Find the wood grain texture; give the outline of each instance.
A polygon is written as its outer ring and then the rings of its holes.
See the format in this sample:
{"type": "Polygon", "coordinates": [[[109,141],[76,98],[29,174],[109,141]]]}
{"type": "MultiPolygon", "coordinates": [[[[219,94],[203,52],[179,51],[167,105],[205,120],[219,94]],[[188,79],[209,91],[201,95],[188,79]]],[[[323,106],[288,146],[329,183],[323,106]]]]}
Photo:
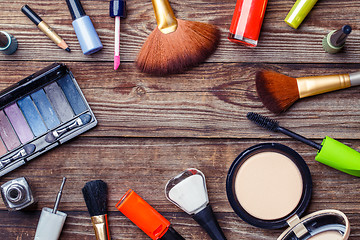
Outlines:
{"type": "Polygon", "coordinates": [[[298,30],[291,29],[282,21],[293,4],[294,0],[279,0],[269,1],[258,47],[251,49],[231,43],[226,39],[236,0],[206,0],[170,1],[176,16],[181,19],[212,23],[221,29],[221,42],[214,55],[205,63],[182,74],[160,77],[154,77],[139,72],[134,65],[134,60],[143,42],[156,26],[151,1],[135,0],[127,1],[128,17],[121,20],[121,65],[119,71],[113,72],[113,35],[114,21],[108,15],[108,0],[81,0],[86,12],[91,17],[104,46],[103,50],[91,56],[83,56],[71,24],[72,20],[64,0],[39,1],[31,0],[0,0],[0,29],[15,35],[19,42],[19,50],[12,56],[0,55],[0,90],[5,88],[55,61],[66,63],[75,76],[99,122],[97,127],[71,141],[40,156],[24,166],[0,179],[0,184],[20,176],[27,177],[35,193],[37,204],[31,209],[21,212],[8,212],[0,200],[0,239],[30,240],[34,238],[37,223],[42,207],[52,207],[63,175],[68,178],[59,210],[66,212],[68,216],[60,239],[95,239],[89,216],[80,190],[88,180],[101,179],[109,184],[109,220],[112,239],[150,239],[113,206],[129,188],[133,189],[171,222],[176,230],[187,239],[209,239],[208,235],[186,214],[165,199],[164,186],[169,179],[190,166],[202,170],[206,177],[210,201],[227,239],[256,240],[276,239],[283,230],[264,230],[253,227],[243,221],[234,213],[227,200],[225,186],[227,172],[232,162],[239,153],[249,147],[262,142],[279,142],[296,150],[306,160],[312,174],[314,187],[312,200],[306,213],[327,209],[338,209],[346,214],[351,224],[351,240],[360,239],[360,203],[360,180],[314,161],[316,150],[279,134],[266,131],[249,122],[245,117],[247,112],[254,111],[277,119],[283,126],[318,142],[326,135],[336,138],[355,149],[360,151],[360,114],[359,87],[352,88],[300,100],[284,114],[275,116],[263,107],[256,95],[254,77],[257,69],[271,69],[295,77],[352,72],[359,71],[360,48],[359,13],[360,1],[330,0],[319,0],[298,30]],[[28,19],[21,13],[20,8],[27,3],[68,43],[73,52],[68,53],[56,46],[28,19]],[[349,24],[354,28],[343,51],[335,55],[326,54],[321,47],[322,38],[331,31],[345,24],[349,24]]]}
{"type": "MultiPolygon", "coordinates": [[[[329,74],[354,72],[358,66],[354,64],[321,64],[307,66],[290,64],[281,64],[271,65],[267,64],[213,63],[200,66],[184,74],[174,75],[167,77],[152,77],[138,72],[132,63],[121,64],[121,72],[115,73],[111,70],[112,63],[89,63],[65,62],[73,72],[88,101],[99,121],[99,127],[85,134],[93,136],[138,137],[182,137],[205,138],[265,138],[272,137],[287,138],[282,135],[263,130],[246,119],[246,113],[250,111],[258,112],[278,120],[284,126],[307,137],[321,139],[327,135],[340,139],[358,139],[360,135],[360,101],[358,101],[359,87],[355,87],[300,100],[284,114],[275,116],[265,109],[257,97],[254,78],[256,71],[264,68],[276,70],[294,77],[321,74],[329,74]]],[[[45,62],[28,62],[20,66],[17,62],[5,62],[0,67],[0,87],[4,88],[31,74],[36,70],[49,65],[45,62]],[[20,74],[13,75],[14,71],[20,74]]]]}
{"type": "MultiPolygon", "coordinates": [[[[109,220],[111,228],[112,239],[148,239],[145,235],[114,207],[123,194],[130,188],[134,190],[156,209],[165,216],[186,239],[209,239],[200,227],[188,216],[165,198],[164,187],[168,180],[186,168],[194,167],[203,171],[205,175],[211,204],[228,239],[274,239],[280,234],[281,230],[272,231],[255,228],[243,222],[232,210],[227,200],[225,188],[225,183],[227,171],[235,157],[248,147],[265,141],[262,140],[200,139],[179,138],[175,139],[111,138],[95,138],[82,136],[39,157],[27,165],[4,177],[1,181],[6,181],[21,176],[26,176],[31,184],[38,201],[35,211],[28,211],[23,213],[15,212],[7,213],[3,204],[0,203],[0,217],[5,220],[0,224],[2,236],[21,236],[20,239],[33,239],[41,207],[52,207],[62,176],[68,177],[59,209],[66,212],[69,216],[66,222],[63,234],[61,239],[94,239],[92,227],[90,221],[82,195],[81,190],[86,181],[97,179],[101,179],[108,183],[109,191],[109,220]]],[[[360,237],[359,216],[360,207],[357,200],[360,196],[359,191],[353,191],[360,187],[359,179],[342,173],[314,161],[315,151],[307,146],[301,145],[293,141],[275,141],[295,149],[306,161],[311,171],[314,183],[313,196],[311,203],[306,212],[311,213],[318,210],[331,209],[337,209],[342,211],[348,216],[352,225],[351,240],[360,237]]],[[[359,146],[360,140],[352,140],[350,145],[359,146]]]]}
{"type": "MultiPolygon", "coordinates": [[[[295,1],[289,0],[283,0],[269,1],[260,38],[258,48],[251,49],[228,42],[227,37],[236,1],[232,0],[193,0],[189,1],[170,1],[176,16],[181,19],[206,22],[211,23],[219,27],[222,33],[221,43],[218,49],[208,62],[267,62],[308,63],[309,61],[319,63],[335,63],[339,62],[352,63],[357,63],[360,56],[360,34],[355,30],[359,29],[358,18],[359,1],[334,0],[319,1],[299,29],[295,30],[291,28],[283,21],[295,1]],[[354,29],[343,52],[335,55],[326,54],[321,47],[322,38],[330,31],[339,28],[345,24],[350,24],[354,29]],[[347,10],[341,12],[340,8],[347,10]]],[[[14,59],[18,60],[57,61],[113,61],[113,42],[114,20],[108,16],[109,0],[86,0],[82,1],[85,11],[91,18],[105,48],[100,52],[90,56],[83,55],[71,24],[72,22],[65,0],[40,1],[30,0],[2,0],[0,7],[0,29],[7,30],[19,39],[19,49],[15,55],[11,57],[0,55],[0,60],[14,59]],[[66,40],[72,50],[70,54],[55,46],[20,10],[23,4],[28,4],[61,36],[66,40]]],[[[156,26],[151,1],[133,0],[127,4],[128,12],[128,18],[121,20],[121,61],[133,61],[146,38],[156,26]]]]}

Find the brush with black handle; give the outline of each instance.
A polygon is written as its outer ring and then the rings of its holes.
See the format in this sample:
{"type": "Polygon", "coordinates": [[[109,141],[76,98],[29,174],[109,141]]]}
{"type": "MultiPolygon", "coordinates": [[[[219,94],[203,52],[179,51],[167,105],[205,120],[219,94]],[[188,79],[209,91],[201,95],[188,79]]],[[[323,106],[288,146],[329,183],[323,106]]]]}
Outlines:
{"type": "Polygon", "coordinates": [[[107,214],[107,184],[101,180],[96,180],[94,181],[87,182],[82,190],[83,194],[92,222],[96,236],[96,240],[110,240],[110,234],[108,225],[107,214]]]}
{"type": "Polygon", "coordinates": [[[274,132],[280,132],[295,139],[304,143],[318,150],[315,160],[316,160],[324,164],[354,176],[360,177],[360,153],[353,149],[327,136],[323,140],[321,145],[313,141],[291,131],[285,128],[280,126],[277,121],[253,112],[249,112],[247,115],[247,118],[258,125],[264,128],[274,132]]]}

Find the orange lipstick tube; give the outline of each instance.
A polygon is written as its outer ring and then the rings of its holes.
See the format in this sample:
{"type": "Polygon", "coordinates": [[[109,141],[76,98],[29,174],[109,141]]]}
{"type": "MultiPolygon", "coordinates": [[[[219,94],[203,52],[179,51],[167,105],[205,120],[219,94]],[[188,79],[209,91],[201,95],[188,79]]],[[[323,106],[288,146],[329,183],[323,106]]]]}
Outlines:
{"type": "Polygon", "coordinates": [[[133,190],[129,189],[126,194],[122,197],[115,207],[120,211],[127,217],[153,240],[184,240],[184,238],[171,227],[170,222],[166,219],[152,207],[136,193],[133,190]]]}

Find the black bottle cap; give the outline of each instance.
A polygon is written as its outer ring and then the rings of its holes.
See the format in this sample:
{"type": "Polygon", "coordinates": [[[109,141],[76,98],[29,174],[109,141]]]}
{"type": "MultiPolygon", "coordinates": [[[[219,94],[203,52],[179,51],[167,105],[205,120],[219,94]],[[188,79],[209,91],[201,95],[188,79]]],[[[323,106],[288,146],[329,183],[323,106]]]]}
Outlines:
{"type": "Polygon", "coordinates": [[[186,240],[183,237],[170,226],[167,231],[160,239],[161,240],[186,240]]]}
{"type": "Polygon", "coordinates": [[[351,32],[352,30],[351,26],[347,25],[344,25],[343,27],[335,32],[331,35],[330,40],[331,44],[335,47],[340,47],[344,45],[348,36],[351,32]]]}
{"type": "Polygon", "coordinates": [[[113,17],[119,16],[123,18],[127,17],[126,16],[126,2],[123,0],[111,0],[110,3],[110,16],[113,17]]]}
{"type": "Polygon", "coordinates": [[[37,25],[44,20],[42,20],[28,5],[24,5],[21,9],[21,10],[33,23],[37,25]]]}
{"type": "Polygon", "coordinates": [[[66,0],[66,2],[68,6],[69,10],[73,20],[80,18],[84,16],[86,16],[86,14],[81,4],[80,0],[66,0]]]}

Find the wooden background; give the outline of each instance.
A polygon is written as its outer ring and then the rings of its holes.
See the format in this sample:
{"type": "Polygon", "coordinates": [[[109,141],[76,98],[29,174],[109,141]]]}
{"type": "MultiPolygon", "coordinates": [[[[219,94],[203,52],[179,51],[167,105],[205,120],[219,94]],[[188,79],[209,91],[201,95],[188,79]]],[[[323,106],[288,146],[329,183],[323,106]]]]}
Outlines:
{"type": "Polygon", "coordinates": [[[284,114],[275,117],[259,102],[254,86],[254,73],[263,68],[276,70],[294,77],[324,74],[353,72],[359,69],[360,49],[359,17],[360,1],[330,0],[320,0],[297,31],[289,27],[282,21],[293,4],[294,0],[269,0],[258,48],[252,49],[231,43],[226,39],[236,0],[206,0],[170,1],[177,18],[213,23],[220,28],[222,35],[219,47],[213,56],[198,67],[181,74],[164,77],[155,77],[140,73],[134,66],[134,60],[142,44],[151,31],[156,27],[151,1],[137,0],[127,1],[128,17],[121,22],[121,66],[117,72],[113,71],[113,20],[108,16],[108,0],[81,0],[86,11],[92,19],[104,46],[102,51],[90,56],[83,55],[71,24],[71,18],[64,0],[0,0],[0,28],[16,36],[19,42],[19,50],[12,56],[0,55],[0,89],[5,88],[53,62],[63,62],[71,69],[99,121],[99,125],[94,129],[47,153],[0,179],[0,185],[14,178],[24,176],[30,181],[38,202],[35,210],[23,212],[8,212],[1,200],[0,207],[0,239],[33,239],[42,206],[52,207],[63,175],[68,178],[59,209],[69,214],[60,239],[95,239],[89,216],[80,190],[87,181],[101,179],[109,184],[109,221],[112,239],[150,239],[113,206],[129,188],[133,189],[171,222],[176,230],[187,239],[209,239],[206,233],[186,214],[165,199],[164,186],[169,179],[189,167],[199,168],[206,175],[210,201],[227,238],[232,239],[276,239],[282,230],[271,231],[258,229],[245,223],[234,213],[227,200],[225,188],[225,182],[227,171],[235,157],[246,148],[262,142],[278,142],[289,146],[299,152],[309,165],[314,181],[313,197],[307,213],[325,209],[337,209],[343,211],[349,218],[352,230],[350,239],[360,239],[360,179],[335,170],[314,161],[315,153],[314,149],[283,136],[263,130],[249,122],[245,116],[248,111],[254,111],[277,119],[285,126],[318,142],[327,134],[360,151],[360,112],[359,87],[313,97],[300,101],[284,114]],[[28,4],[67,41],[73,52],[68,53],[58,48],[19,10],[23,4],[28,4]],[[322,38],[333,29],[339,28],[344,24],[350,24],[353,28],[344,51],[335,55],[326,54],[321,47],[322,38]]]}

